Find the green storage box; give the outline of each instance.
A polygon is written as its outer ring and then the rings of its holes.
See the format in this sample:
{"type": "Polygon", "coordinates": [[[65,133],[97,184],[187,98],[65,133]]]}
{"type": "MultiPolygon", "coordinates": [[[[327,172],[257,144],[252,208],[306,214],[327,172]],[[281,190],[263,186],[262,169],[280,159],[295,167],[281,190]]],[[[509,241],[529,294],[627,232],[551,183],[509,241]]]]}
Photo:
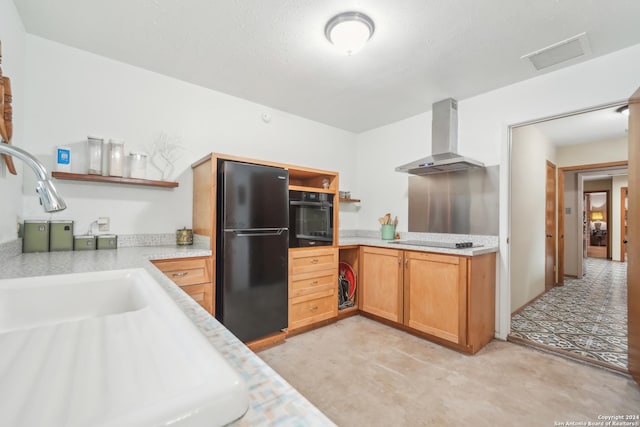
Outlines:
{"type": "Polygon", "coordinates": [[[23,253],[42,252],[49,252],[49,222],[45,220],[28,220],[24,221],[23,232],[23,253]]]}
{"type": "Polygon", "coordinates": [[[95,250],[96,248],[96,240],[95,236],[87,235],[80,235],[74,237],[74,251],[95,250]]]}
{"type": "Polygon", "coordinates": [[[73,250],[74,241],[73,234],[73,221],[69,220],[55,220],[50,222],[49,251],[69,251],[73,250]]]}
{"type": "Polygon", "coordinates": [[[117,236],[115,235],[101,235],[97,236],[97,244],[96,246],[98,250],[111,249],[116,249],[117,247],[117,236]]]}

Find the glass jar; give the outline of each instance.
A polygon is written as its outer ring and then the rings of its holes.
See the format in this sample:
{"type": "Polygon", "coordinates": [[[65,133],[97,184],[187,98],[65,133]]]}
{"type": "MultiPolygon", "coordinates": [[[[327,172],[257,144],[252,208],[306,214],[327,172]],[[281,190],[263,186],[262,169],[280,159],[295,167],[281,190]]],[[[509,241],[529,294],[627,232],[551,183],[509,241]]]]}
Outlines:
{"type": "Polygon", "coordinates": [[[125,156],[124,153],[124,141],[116,139],[109,139],[109,175],[112,176],[123,177],[124,175],[125,156]]]}
{"type": "Polygon", "coordinates": [[[102,167],[103,147],[104,139],[102,138],[92,136],[88,136],[88,151],[88,174],[98,175],[102,175],[102,167]]]}
{"type": "Polygon", "coordinates": [[[131,152],[129,155],[129,177],[132,178],[146,179],[147,161],[147,155],[142,153],[137,153],[131,152]]]}

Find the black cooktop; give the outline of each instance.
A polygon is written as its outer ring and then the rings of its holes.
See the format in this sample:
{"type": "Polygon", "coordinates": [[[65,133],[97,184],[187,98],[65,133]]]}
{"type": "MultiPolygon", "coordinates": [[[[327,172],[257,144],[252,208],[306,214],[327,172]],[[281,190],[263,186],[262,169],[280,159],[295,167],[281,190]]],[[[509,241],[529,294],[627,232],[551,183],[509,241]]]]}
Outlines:
{"type": "Polygon", "coordinates": [[[476,245],[469,241],[453,242],[424,241],[422,240],[397,240],[389,243],[402,244],[416,246],[432,247],[447,248],[456,249],[475,248],[483,246],[481,245],[476,245]]]}

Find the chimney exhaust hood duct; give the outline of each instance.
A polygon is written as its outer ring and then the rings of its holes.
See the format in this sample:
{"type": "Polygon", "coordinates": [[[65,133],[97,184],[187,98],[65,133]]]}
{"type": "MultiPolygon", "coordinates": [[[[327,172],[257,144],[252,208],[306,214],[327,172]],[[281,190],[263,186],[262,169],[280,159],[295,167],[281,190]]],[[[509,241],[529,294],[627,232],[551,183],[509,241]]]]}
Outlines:
{"type": "Polygon", "coordinates": [[[400,166],[395,169],[398,172],[403,172],[416,175],[425,175],[437,173],[465,170],[473,168],[484,167],[484,163],[457,154],[458,113],[456,100],[449,98],[444,100],[434,103],[432,109],[432,155],[404,165],[400,166]]]}

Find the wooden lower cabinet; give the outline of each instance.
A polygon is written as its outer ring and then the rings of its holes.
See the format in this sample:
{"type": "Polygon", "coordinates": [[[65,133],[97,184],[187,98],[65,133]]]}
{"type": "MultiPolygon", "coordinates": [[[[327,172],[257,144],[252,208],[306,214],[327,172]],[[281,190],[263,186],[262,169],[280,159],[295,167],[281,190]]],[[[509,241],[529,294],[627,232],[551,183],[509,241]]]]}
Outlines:
{"type": "Polygon", "coordinates": [[[337,298],[336,293],[333,289],[307,295],[303,297],[289,299],[289,330],[294,330],[302,327],[309,326],[315,323],[332,318],[337,316],[337,298]]]}
{"type": "Polygon", "coordinates": [[[192,258],[169,259],[163,260],[153,260],[152,263],[206,310],[211,314],[215,315],[214,306],[214,287],[212,279],[212,262],[211,257],[194,257],[192,258]]]}
{"type": "Polygon", "coordinates": [[[403,251],[373,247],[361,247],[361,268],[360,310],[397,323],[403,323],[403,251]]]}
{"type": "Polygon", "coordinates": [[[360,290],[362,297],[360,310],[395,323],[410,331],[417,332],[426,337],[469,353],[474,353],[493,339],[495,326],[495,253],[486,254],[472,257],[369,247],[361,247],[361,263],[360,290]]]}
{"type": "Polygon", "coordinates": [[[458,344],[465,344],[466,338],[466,290],[467,286],[466,269],[467,265],[466,258],[435,254],[406,251],[404,255],[405,268],[404,287],[405,296],[404,301],[404,324],[412,328],[458,344]]]}
{"type": "Polygon", "coordinates": [[[326,248],[312,248],[290,249],[289,254],[289,312],[288,331],[293,332],[297,329],[311,326],[317,323],[337,317],[338,302],[337,287],[338,265],[338,249],[333,247],[326,248]]]}

